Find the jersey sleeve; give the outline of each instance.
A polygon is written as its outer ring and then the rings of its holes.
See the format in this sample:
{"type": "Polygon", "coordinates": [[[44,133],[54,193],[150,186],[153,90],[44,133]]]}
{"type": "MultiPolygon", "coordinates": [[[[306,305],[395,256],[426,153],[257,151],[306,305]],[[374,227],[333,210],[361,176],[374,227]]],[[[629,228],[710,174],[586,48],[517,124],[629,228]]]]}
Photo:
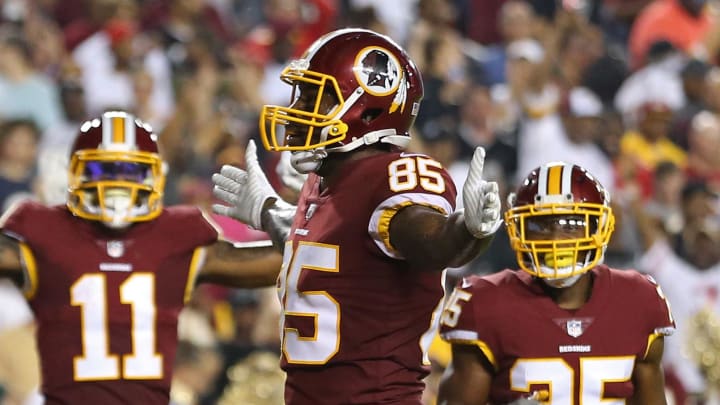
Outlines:
{"type": "Polygon", "coordinates": [[[645,319],[645,326],[648,336],[647,345],[645,349],[646,355],[653,341],[659,337],[672,335],[675,331],[676,327],[669,302],[658,283],[654,280],[652,276],[639,273],[633,271],[635,280],[634,296],[638,298],[637,302],[640,308],[642,319],[645,319]]]}
{"type": "Polygon", "coordinates": [[[206,256],[205,247],[216,242],[221,236],[221,232],[219,227],[211,218],[211,217],[197,207],[189,206],[178,206],[173,208],[172,221],[173,227],[177,230],[178,234],[185,235],[183,250],[192,251],[192,254],[189,268],[187,272],[187,280],[185,284],[183,300],[185,304],[191,299],[194,289],[199,271],[203,264],[206,256]]]}
{"type": "Polygon", "coordinates": [[[390,244],[389,226],[392,219],[399,210],[410,205],[423,205],[434,209],[444,214],[449,215],[454,211],[457,192],[455,184],[449,174],[440,163],[425,155],[418,155],[399,154],[395,159],[388,162],[382,169],[385,173],[374,192],[374,200],[378,202],[372,213],[368,228],[370,236],[380,250],[387,256],[397,259],[403,259],[401,254],[390,244]]]}
{"type": "Polygon", "coordinates": [[[47,239],[48,225],[52,223],[51,216],[52,209],[33,201],[25,200],[11,206],[0,218],[0,229],[2,233],[18,242],[23,278],[21,289],[27,299],[32,299],[37,291],[39,280],[35,257],[35,253],[43,248],[43,241],[47,239]]]}
{"type": "Polygon", "coordinates": [[[191,248],[210,245],[218,240],[221,236],[221,232],[219,227],[209,216],[196,206],[176,206],[171,208],[171,214],[168,218],[172,225],[170,229],[176,231],[175,238],[178,242],[182,241],[186,248],[191,248]]]}
{"type": "Polygon", "coordinates": [[[25,242],[32,239],[39,232],[45,231],[37,226],[38,223],[45,223],[42,220],[43,211],[47,209],[39,203],[26,200],[11,206],[0,218],[0,228],[4,234],[21,242],[25,242]]]}
{"type": "Polygon", "coordinates": [[[655,281],[653,277],[649,275],[641,275],[643,281],[647,286],[646,288],[648,297],[647,302],[648,303],[647,314],[648,326],[655,334],[659,335],[668,336],[674,333],[676,327],[670,303],[664,294],[659,284],[655,281]]]}
{"type": "Polygon", "coordinates": [[[477,276],[472,276],[463,279],[456,287],[446,303],[441,320],[440,336],[451,344],[463,344],[477,346],[493,366],[497,368],[496,355],[499,349],[500,340],[493,331],[498,330],[493,326],[495,322],[491,312],[486,309],[498,306],[491,303],[494,288],[492,284],[477,276]]]}

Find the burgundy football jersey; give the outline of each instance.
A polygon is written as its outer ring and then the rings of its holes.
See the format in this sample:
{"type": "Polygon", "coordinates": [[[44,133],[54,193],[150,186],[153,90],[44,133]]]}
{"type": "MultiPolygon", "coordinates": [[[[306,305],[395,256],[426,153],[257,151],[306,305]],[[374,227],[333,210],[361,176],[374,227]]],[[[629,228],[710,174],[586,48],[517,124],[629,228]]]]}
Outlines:
{"type": "Polygon", "coordinates": [[[632,374],[636,360],[644,358],[651,342],[659,336],[672,334],[675,327],[668,304],[659,287],[652,279],[633,270],[617,270],[600,265],[592,270],[595,279],[590,299],[580,308],[573,311],[560,308],[544,293],[538,282],[525,272],[507,270],[485,277],[473,276],[462,280],[449,299],[442,317],[441,336],[452,343],[473,344],[478,346],[496,369],[490,393],[490,404],[504,404],[536,392],[549,394],[547,404],[614,403],[622,403],[633,394],[632,374]]]}
{"type": "Polygon", "coordinates": [[[198,208],[190,207],[167,208],[153,221],[137,223],[123,233],[113,233],[98,223],[76,218],[63,206],[49,208],[36,203],[23,203],[7,215],[2,227],[3,232],[19,240],[26,271],[26,294],[38,322],[37,341],[42,370],[42,390],[48,404],[127,404],[168,405],[170,382],[177,342],[177,321],[179,312],[191,292],[196,271],[202,260],[202,247],[217,240],[218,232],[203,216],[198,208]]]}
{"type": "Polygon", "coordinates": [[[279,277],[279,295],[283,308],[281,316],[282,342],[282,366],[287,373],[286,404],[419,404],[427,365],[426,352],[438,327],[441,300],[443,296],[442,273],[411,268],[389,242],[389,224],[395,212],[409,204],[422,204],[447,214],[453,212],[456,190],[450,177],[438,162],[424,155],[385,153],[346,163],[336,182],[323,191],[319,191],[320,177],[311,174],[303,189],[285,253],[283,269],[279,277]]]}

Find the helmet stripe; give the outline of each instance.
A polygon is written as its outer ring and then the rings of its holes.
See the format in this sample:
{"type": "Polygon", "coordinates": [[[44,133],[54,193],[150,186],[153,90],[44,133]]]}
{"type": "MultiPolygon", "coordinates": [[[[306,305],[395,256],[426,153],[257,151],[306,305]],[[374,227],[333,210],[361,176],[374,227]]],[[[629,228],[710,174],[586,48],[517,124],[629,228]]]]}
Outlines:
{"type": "Polygon", "coordinates": [[[550,167],[548,171],[547,192],[548,195],[556,195],[561,194],[562,189],[561,188],[562,184],[561,181],[564,165],[556,165],[550,167]]]}
{"type": "Polygon", "coordinates": [[[538,196],[543,196],[547,194],[547,177],[548,165],[541,165],[538,170],[539,170],[537,177],[538,181],[538,187],[537,192],[538,196]]]}
{"type": "Polygon", "coordinates": [[[126,114],[124,118],[125,129],[124,132],[124,143],[132,149],[136,149],[136,134],[135,117],[130,114],[126,114]]]}
{"type": "Polygon", "coordinates": [[[562,196],[572,195],[572,182],[573,164],[563,164],[562,185],[562,196]]]}
{"type": "Polygon", "coordinates": [[[102,145],[104,149],[105,149],[111,145],[113,140],[112,136],[113,132],[112,123],[112,115],[109,113],[104,113],[101,118],[102,122],[101,121],[102,133],[102,145]]]}
{"type": "Polygon", "coordinates": [[[112,143],[125,143],[125,118],[120,116],[112,117],[112,143]]]}
{"type": "Polygon", "coordinates": [[[119,111],[111,111],[102,114],[102,144],[104,149],[113,150],[131,150],[135,148],[136,138],[136,129],[134,116],[125,112],[119,111]]]}

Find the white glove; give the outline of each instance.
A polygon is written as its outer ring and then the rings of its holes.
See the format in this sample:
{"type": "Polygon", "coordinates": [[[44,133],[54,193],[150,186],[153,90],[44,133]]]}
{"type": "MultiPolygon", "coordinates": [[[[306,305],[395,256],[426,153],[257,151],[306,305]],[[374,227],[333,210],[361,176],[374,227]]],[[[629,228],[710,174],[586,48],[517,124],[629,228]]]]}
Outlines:
{"type": "Polygon", "coordinates": [[[263,208],[269,199],[281,199],[268,181],[258,162],[256,151],[256,146],[253,140],[250,140],[245,153],[246,171],[230,165],[225,165],[221,168],[221,172],[213,174],[212,179],[215,185],[213,191],[214,196],[230,205],[213,204],[212,209],[215,213],[233,218],[247,224],[256,229],[262,230],[261,217],[263,208]]]}
{"type": "Polygon", "coordinates": [[[482,178],[485,158],[485,150],[481,147],[477,147],[473,156],[467,178],[464,184],[463,189],[464,220],[467,228],[471,234],[480,239],[484,238],[496,232],[502,223],[501,215],[501,206],[497,182],[487,182],[482,178]]]}
{"type": "Polygon", "coordinates": [[[281,157],[276,168],[276,172],[283,184],[294,192],[299,193],[303,185],[307,178],[307,174],[300,174],[291,164],[291,157],[292,153],[288,151],[281,152],[281,157]]]}

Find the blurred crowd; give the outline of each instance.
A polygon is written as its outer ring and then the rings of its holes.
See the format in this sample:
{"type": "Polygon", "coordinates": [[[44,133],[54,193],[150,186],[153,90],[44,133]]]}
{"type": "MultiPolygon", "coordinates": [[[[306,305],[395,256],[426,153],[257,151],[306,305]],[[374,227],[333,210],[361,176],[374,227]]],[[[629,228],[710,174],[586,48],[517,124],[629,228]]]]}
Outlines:
{"type": "MultiPolygon", "coordinates": [[[[208,208],[213,201],[210,175],[224,163],[242,165],[245,145],[258,134],[258,112],[264,103],[288,105],[291,89],[278,80],[280,70],[323,33],[343,26],[364,27],[387,34],[406,48],[424,75],[425,97],[415,126],[411,149],[431,154],[448,168],[458,184],[462,184],[474,148],[483,145],[487,151],[485,175],[499,183],[505,195],[533,168],[550,160],[565,160],[588,168],[611,192],[618,223],[605,260],[610,266],[643,270],[658,279],[673,306],[679,333],[666,340],[666,382],[674,404],[719,404],[720,383],[720,163],[720,3],[715,0],[68,0],[1,0],[0,5],[0,213],[18,199],[35,198],[51,204],[63,203],[67,152],[81,121],[110,109],[128,110],[154,127],[169,168],[165,204],[189,203],[208,208]]],[[[278,368],[277,300],[274,289],[247,291],[202,286],[181,318],[179,347],[173,384],[173,404],[282,404],[282,374],[278,368]]],[[[18,360],[2,349],[32,333],[32,319],[20,295],[8,284],[0,284],[0,404],[20,404],[37,382],[32,370],[19,369],[34,359],[18,360]]],[[[452,277],[518,267],[504,231],[500,229],[489,252],[464,269],[452,269],[452,277]]],[[[246,242],[266,237],[224,217],[215,217],[229,239],[246,242]]],[[[293,196],[274,175],[278,157],[262,153],[261,160],[277,189],[289,199],[293,196]]],[[[439,373],[448,361],[447,347],[433,345],[434,369],[439,373]]],[[[427,401],[432,404],[437,374],[430,376],[427,401]]]]}

